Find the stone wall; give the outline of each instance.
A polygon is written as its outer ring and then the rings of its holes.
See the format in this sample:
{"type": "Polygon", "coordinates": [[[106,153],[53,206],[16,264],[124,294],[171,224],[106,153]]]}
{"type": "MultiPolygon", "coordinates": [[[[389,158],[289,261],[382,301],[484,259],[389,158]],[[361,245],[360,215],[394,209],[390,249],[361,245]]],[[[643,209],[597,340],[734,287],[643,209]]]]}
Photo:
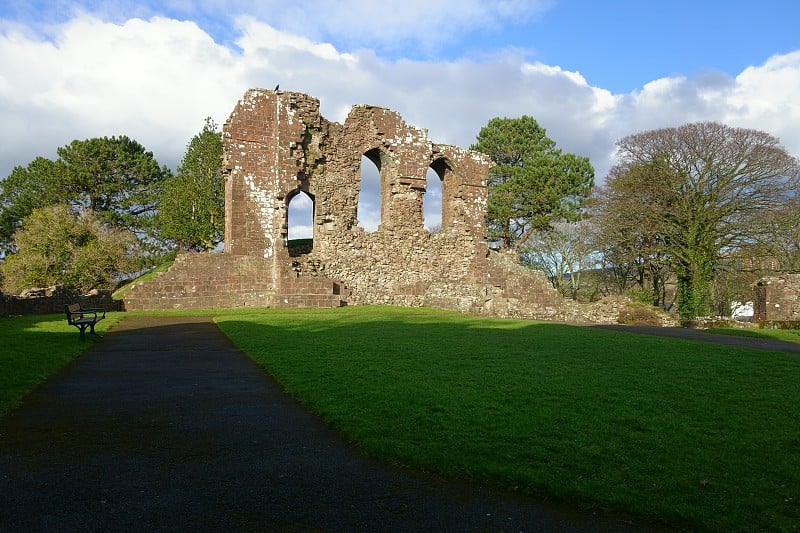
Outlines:
{"type": "Polygon", "coordinates": [[[397,113],[381,107],[361,105],[353,107],[344,124],[331,123],[319,115],[319,101],[306,94],[252,90],[239,102],[224,128],[227,177],[225,252],[231,255],[258,255],[271,262],[275,280],[285,279],[285,265],[292,262],[295,272],[304,277],[319,276],[344,280],[352,291],[351,304],[385,303],[406,305],[420,302],[420,286],[444,280],[480,280],[485,277],[484,266],[487,250],[484,226],[487,192],[485,179],[491,164],[484,156],[451,146],[433,144],[422,129],[406,124],[397,113]],[[290,258],[286,247],[288,201],[301,190],[314,200],[314,231],[312,252],[298,258],[290,258]],[[367,232],[357,224],[362,155],[372,160],[380,171],[382,218],[377,232],[367,232]],[[432,167],[442,182],[442,232],[432,235],[423,226],[423,196],[426,190],[426,172],[432,167]]]}
{"type": "Polygon", "coordinates": [[[97,291],[87,295],[80,295],[61,286],[48,287],[50,288],[31,289],[20,295],[14,295],[0,294],[0,316],[10,316],[36,314],[51,314],[64,313],[64,306],[76,303],[80,303],[83,307],[99,307],[111,311],[118,311],[122,309],[122,302],[112,299],[110,291],[97,291]]]}
{"type": "Polygon", "coordinates": [[[800,274],[788,274],[786,275],[762,278],[753,286],[754,294],[754,321],[800,321],[800,274]]]}
{"type": "Polygon", "coordinates": [[[427,305],[488,315],[567,321],[614,321],[612,306],[584,308],[565,301],[550,285],[544,275],[521,266],[513,256],[488,250],[486,220],[488,192],[487,175],[493,163],[484,155],[457,147],[432,143],[425,130],[406,123],[396,112],[378,106],[354,105],[343,124],[328,121],[319,114],[319,100],[303,93],[252,89],[238,102],[223,129],[225,185],[225,254],[185,255],[158,278],[129,292],[125,300],[127,309],[261,306],[331,306],[349,304],[427,305]],[[366,231],[358,222],[362,156],[370,159],[380,171],[381,220],[376,231],[366,231]],[[313,201],[313,243],[301,251],[288,249],[288,204],[301,191],[313,201]],[[424,226],[423,203],[431,168],[442,184],[442,219],[440,232],[430,233],[424,226]]]}
{"type": "Polygon", "coordinates": [[[273,305],[276,292],[275,284],[267,264],[262,258],[245,256],[234,257],[221,254],[206,253],[208,254],[179,254],[170,269],[159,273],[150,281],[133,286],[125,296],[125,309],[129,311],[152,309],[189,309],[245,307],[268,307],[273,305]]]}
{"type": "Polygon", "coordinates": [[[261,257],[237,256],[221,253],[206,253],[202,254],[180,254],[169,270],[159,273],[151,280],[132,287],[124,298],[126,310],[179,309],[202,309],[256,307],[336,307],[342,305],[348,294],[345,286],[325,278],[301,279],[296,275],[289,274],[278,282],[272,277],[271,262],[261,257]]]}

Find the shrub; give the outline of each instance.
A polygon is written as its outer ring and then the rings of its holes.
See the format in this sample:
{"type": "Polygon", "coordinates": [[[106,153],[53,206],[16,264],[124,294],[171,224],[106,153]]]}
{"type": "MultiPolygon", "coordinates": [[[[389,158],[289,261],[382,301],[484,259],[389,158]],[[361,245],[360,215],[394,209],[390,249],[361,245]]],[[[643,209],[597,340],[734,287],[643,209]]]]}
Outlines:
{"type": "Polygon", "coordinates": [[[10,292],[17,293],[32,287],[47,287],[60,284],[84,292],[97,288],[106,289],[113,288],[118,274],[132,269],[136,239],[131,233],[104,225],[90,212],[78,214],[68,205],[55,205],[35,210],[23,220],[23,226],[14,233],[14,242],[17,252],[9,255],[1,266],[4,288],[10,292]]]}
{"type": "Polygon", "coordinates": [[[634,302],[648,306],[652,306],[658,299],[654,290],[650,289],[645,289],[638,287],[631,287],[626,292],[627,296],[634,302]]]}
{"type": "Polygon", "coordinates": [[[658,308],[648,305],[636,304],[632,304],[621,309],[618,318],[618,323],[626,325],[636,325],[659,326],[663,326],[665,322],[664,313],[658,308]]]}

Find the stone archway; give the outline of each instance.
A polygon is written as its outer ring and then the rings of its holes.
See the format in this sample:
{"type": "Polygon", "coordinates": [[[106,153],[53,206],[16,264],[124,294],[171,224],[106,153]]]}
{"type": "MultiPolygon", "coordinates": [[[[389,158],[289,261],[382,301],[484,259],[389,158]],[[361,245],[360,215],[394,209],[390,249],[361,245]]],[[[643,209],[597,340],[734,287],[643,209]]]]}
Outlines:
{"type": "Polygon", "coordinates": [[[287,219],[286,223],[287,231],[287,236],[286,243],[290,256],[294,256],[309,253],[313,250],[314,224],[314,209],[315,205],[313,195],[301,190],[297,190],[287,195],[287,219]]]}
{"type": "Polygon", "coordinates": [[[428,187],[426,191],[427,196],[432,181],[435,184],[438,177],[438,192],[440,201],[439,206],[439,230],[444,231],[450,227],[452,223],[453,216],[451,204],[454,193],[453,180],[453,171],[451,162],[446,157],[439,157],[432,162],[426,174],[428,187]]]}
{"type": "Polygon", "coordinates": [[[376,148],[365,152],[361,157],[357,211],[357,225],[369,233],[377,230],[382,220],[382,179],[381,172],[382,164],[380,151],[376,148]]]}

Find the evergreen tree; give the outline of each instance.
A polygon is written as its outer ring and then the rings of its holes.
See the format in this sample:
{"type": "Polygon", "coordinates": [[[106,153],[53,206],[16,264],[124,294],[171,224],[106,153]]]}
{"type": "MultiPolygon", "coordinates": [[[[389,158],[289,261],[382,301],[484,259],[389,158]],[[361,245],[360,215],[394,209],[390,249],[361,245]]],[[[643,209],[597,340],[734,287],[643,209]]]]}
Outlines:
{"type": "Polygon", "coordinates": [[[175,176],[168,179],[164,185],[157,222],[160,234],[164,238],[173,242],[182,250],[205,251],[213,248],[222,241],[224,230],[224,181],[222,175],[222,162],[223,152],[221,135],[212,119],[207,118],[201,132],[194,136],[188,145],[187,150],[175,176]]]}
{"type": "Polygon", "coordinates": [[[104,223],[109,223],[118,228],[134,232],[144,242],[151,230],[151,218],[157,207],[162,182],[172,173],[165,167],[160,167],[151,152],[146,151],[141,144],[124,136],[78,140],[58,149],[58,159],[54,161],[38,157],[26,167],[16,167],[6,179],[0,182],[0,244],[4,251],[13,251],[12,235],[22,222],[34,209],[57,204],[66,204],[77,210],[91,211],[104,223]]]}
{"type": "Polygon", "coordinates": [[[562,152],[532,117],[523,116],[519,118],[494,118],[478,133],[477,142],[470,148],[490,156],[496,165],[488,175],[489,198],[487,217],[490,239],[501,241],[505,247],[517,249],[526,242],[533,232],[549,228],[552,222],[579,220],[583,202],[590,193],[594,178],[594,170],[588,158],[562,152]]]}

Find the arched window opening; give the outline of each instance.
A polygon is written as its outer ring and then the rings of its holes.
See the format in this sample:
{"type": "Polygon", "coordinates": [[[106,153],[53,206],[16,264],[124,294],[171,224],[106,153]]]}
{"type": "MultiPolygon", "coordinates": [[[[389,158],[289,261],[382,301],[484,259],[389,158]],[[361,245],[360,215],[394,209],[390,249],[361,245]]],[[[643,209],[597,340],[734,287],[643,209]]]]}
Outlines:
{"type": "Polygon", "coordinates": [[[368,232],[376,231],[381,221],[382,212],[381,201],[381,155],[380,150],[376,148],[365,153],[361,158],[360,177],[360,187],[358,197],[357,215],[358,225],[368,232]]]}
{"type": "Polygon", "coordinates": [[[439,158],[432,162],[426,174],[426,197],[424,201],[425,227],[433,233],[448,229],[452,222],[453,214],[451,213],[450,198],[452,194],[452,180],[451,175],[453,170],[446,158],[439,158]],[[438,226],[435,224],[438,217],[438,226]],[[430,194],[431,198],[427,198],[430,194]]]}
{"type": "Polygon", "coordinates": [[[426,190],[423,199],[423,204],[424,226],[430,233],[438,233],[441,231],[442,219],[442,180],[438,173],[430,166],[426,173],[426,190]]]}
{"type": "Polygon", "coordinates": [[[314,203],[313,197],[303,191],[299,191],[289,198],[287,213],[287,245],[291,255],[297,255],[310,252],[313,247],[313,225],[314,203]]]}

